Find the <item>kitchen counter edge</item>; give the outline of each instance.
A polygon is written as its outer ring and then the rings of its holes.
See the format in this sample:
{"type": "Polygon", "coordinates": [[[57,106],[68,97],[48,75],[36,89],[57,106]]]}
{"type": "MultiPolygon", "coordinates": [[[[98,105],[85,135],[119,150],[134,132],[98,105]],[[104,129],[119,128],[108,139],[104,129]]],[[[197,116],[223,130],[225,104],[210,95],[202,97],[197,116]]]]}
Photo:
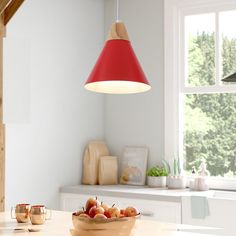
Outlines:
{"type": "Polygon", "coordinates": [[[181,198],[184,192],[185,193],[189,191],[187,189],[179,190],[175,190],[155,188],[151,188],[144,186],[135,186],[113,185],[109,186],[93,185],[76,185],[74,186],[65,186],[60,188],[60,193],[65,194],[78,194],[96,196],[103,196],[116,197],[131,198],[147,200],[161,201],[174,202],[181,202],[181,198]]]}

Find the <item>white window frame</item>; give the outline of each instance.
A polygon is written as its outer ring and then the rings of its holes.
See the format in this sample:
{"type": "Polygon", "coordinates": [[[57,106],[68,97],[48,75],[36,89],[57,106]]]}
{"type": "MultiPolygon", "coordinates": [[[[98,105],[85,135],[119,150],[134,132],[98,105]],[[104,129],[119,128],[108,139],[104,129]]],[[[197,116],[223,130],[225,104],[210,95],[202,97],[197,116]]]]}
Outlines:
{"type": "MultiPolygon", "coordinates": [[[[183,79],[186,72],[184,67],[185,63],[184,49],[185,45],[184,30],[184,17],[188,15],[217,12],[217,16],[219,11],[226,11],[236,9],[236,0],[176,0],[165,0],[164,19],[164,38],[165,46],[164,50],[165,56],[165,133],[165,145],[164,149],[165,153],[165,158],[169,163],[173,163],[173,159],[178,153],[181,157],[183,148],[181,140],[183,140],[182,124],[181,112],[182,108],[179,104],[184,104],[181,102],[183,94],[196,92],[199,93],[215,93],[220,92],[231,93],[236,92],[236,85],[226,85],[220,86],[220,71],[216,71],[216,85],[212,86],[196,87],[186,87],[183,79]]],[[[236,179],[210,177],[210,187],[220,189],[236,190],[236,179]]],[[[216,53],[215,59],[216,67],[217,69],[219,66],[219,55],[216,53]]],[[[219,35],[216,35],[216,47],[220,46],[219,35]]],[[[216,17],[216,28],[219,28],[218,16],[216,17]]]]}

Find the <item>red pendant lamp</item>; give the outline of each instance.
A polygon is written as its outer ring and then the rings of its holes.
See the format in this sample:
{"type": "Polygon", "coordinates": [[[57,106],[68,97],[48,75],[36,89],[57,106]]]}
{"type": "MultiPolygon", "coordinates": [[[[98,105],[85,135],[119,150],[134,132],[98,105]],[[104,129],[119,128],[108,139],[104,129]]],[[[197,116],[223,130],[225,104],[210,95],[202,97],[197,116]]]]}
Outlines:
{"type": "Polygon", "coordinates": [[[138,93],[148,91],[151,87],[144,73],[136,56],[132,47],[124,24],[118,21],[119,1],[117,0],[117,22],[113,23],[106,42],[104,47],[85,85],[85,89],[95,92],[113,94],[125,94],[138,93]]]}

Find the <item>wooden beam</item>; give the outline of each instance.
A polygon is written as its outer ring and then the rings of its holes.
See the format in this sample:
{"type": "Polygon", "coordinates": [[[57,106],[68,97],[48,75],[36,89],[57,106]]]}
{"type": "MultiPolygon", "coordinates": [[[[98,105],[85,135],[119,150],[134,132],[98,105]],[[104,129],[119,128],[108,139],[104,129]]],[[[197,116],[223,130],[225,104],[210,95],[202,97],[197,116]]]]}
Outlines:
{"type": "Polygon", "coordinates": [[[3,18],[4,17],[0,16],[0,211],[4,211],[5,207],[5,127],[3,123],[3,38],[5,35],[5,28],[3,18]]]}
{"type": "Polygon", "coordinates": [[[3,116],[2,111],[3,111],[2,107],[3,107],[2,101],[3,93],[2,89],[3,87],[3,39],[5,35],[5,27],[3,23],[3,18],[1,15],[0,20],[0,124],[4,123],[3,122],[3,116]]]}
{"type": "Polygon", "coordinates": [[[5,10],[4,13],[4,25],[8,25],[7,24],[11,19],[17,11],[24,1],[25,0],[12,0],[5,10]]]}
{"type": "Polygon", "coordinates": [[[3,212],[5,209],[5,126],[4,124],[0,124],[0,212],[3,212]]]}
{"type": "MultiPolygon", "coordinates": [[[[6,35],[6,28],[4,24],[4,14],[0,15],[0,38],[4,38],[6,35]]],[[[0,50],[0,58],[2,53],[0,50]]],[[[3,61],[0,61],[0,65],[2,62],[3,61]]],[[[0,70],[1,72],[1,68],[0,70]]]]}
{"type": "Polygon", "coordinates": [[[1,15],[11,0],[0,0],[0,13],[1,15]]]}

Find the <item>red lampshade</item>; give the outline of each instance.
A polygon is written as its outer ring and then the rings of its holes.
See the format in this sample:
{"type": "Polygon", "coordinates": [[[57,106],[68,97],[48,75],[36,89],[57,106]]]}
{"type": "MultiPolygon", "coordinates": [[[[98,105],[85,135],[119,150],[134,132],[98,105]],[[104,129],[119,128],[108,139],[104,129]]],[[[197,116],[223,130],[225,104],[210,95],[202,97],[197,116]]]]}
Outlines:
{"type": "Polygon", "coordinates": [[[144,73],[134,52],[129,40],[117,39],[111,39],[106,42],[104,47],[89,77],[85,85],[85,88],[91,91],[104,93],[121,94],[135,93],[148,91],[151,87],[148,82],[144,73]]]}

